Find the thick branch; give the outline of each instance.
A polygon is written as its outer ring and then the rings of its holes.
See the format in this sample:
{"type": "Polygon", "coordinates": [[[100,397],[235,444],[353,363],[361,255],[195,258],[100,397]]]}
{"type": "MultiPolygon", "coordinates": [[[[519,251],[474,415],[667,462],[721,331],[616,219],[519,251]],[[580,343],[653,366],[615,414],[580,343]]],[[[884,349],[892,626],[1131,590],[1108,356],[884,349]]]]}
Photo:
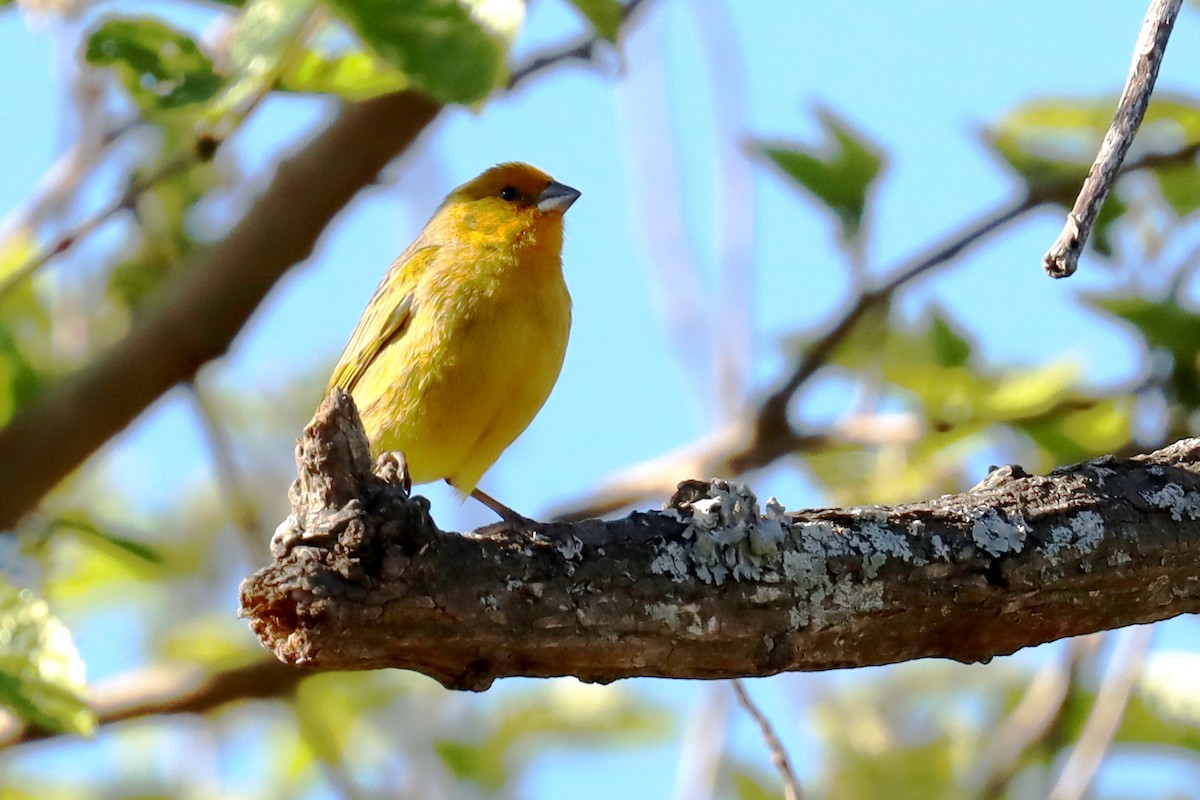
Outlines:
{"type": "Polygon", "coordinates": [[[420,94],[404,92],[345,107],[334,122],[299,152],[280,164],[274,179],[228,236],[185,268],[154,309],[126,337],[82,371],[58,385],[43,398],[28,404],[0,434],[0,530],[9,528],[58,481],[125,426],[170,387],[193,376],[204,363],[223,354],[265,295],[291,266],[307,258],[327,223],[431,122],[441,106],[420,94]]]}
{"type": "Polygon", "coordinates": [[[721,678],[881,664],[931,656],[975,662],[1062,637],[1163,619],[1200,609],[1200,440],[1186,440],[1151,455],[1120,461],[1107,457],[1039,477],[1003,467],[970,492],[902,506],[815,510],[785,514],[771,503],[763,515],[746,487],[715,481],[682,483],[667,512],[635,513],[622,520],[543,525],[533,534],[495,525],[466,535],[437,531],[424,500],[407,498],[399,485],[372,475],[365,439],[348,396],[326,400],[297,449],[300,478],[292,488],[293,513],[274,535],[275,563],[243,582],[241,607],[262,640],[282,661],[319,669],[410,668],[452,687],[484,690],[496,677],[572,675],[599,683],[632,676],[721,678]]]}

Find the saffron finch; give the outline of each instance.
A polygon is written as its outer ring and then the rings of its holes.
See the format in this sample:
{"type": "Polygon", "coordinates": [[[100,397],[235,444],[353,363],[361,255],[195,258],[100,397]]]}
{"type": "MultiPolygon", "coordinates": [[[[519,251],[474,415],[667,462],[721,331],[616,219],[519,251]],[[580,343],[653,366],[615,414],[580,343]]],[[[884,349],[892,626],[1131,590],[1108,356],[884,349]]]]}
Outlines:
{"type": "Polygon", "coordinates": [[[411,482],[422,483],[443,479],[461,492],[475,497],[512,523],[529,521],[476,488],[481,477],[534,418],[555,384],[563,362],[571,320],[571,302],[562,273],[563,214],[581,194],[526,163],[502,163],[450,192],[412,244],[392,263],[376,289],[335,368],[329,386],[350,393],[358,408],[374,454],[399,453],[411,482]]]}

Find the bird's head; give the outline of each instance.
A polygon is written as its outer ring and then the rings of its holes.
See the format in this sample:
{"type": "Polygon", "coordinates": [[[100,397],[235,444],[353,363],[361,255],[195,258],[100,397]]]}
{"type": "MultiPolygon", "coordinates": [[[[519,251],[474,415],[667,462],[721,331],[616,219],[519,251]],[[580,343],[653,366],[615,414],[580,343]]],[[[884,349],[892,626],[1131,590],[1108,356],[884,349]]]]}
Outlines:
{"type": "Polygon", "coordinates": [[[517,162],[509,162],[490,168],[477,177],[454,190],[448,198],[448,202],[465,202],[478,207],[508,208],[521,212],[530,212],[542,215],[561,216],[580,195],[579,191],[553,180],[549,175],[530,165],[517,162]]]}
{"type": "Polygon", "coordinates": [[[527,164],[512,162],[495,166],[451,192],[433,219],[437,227],[448,226],[447,233],[454,231],[454,236],[475,239],[481,237],[496,242],[510,242],[518,248],[533,246],[555,252],[561,251],[563,214],[580,195],[577,190],[555,181],[547,174],[527,164]]]}

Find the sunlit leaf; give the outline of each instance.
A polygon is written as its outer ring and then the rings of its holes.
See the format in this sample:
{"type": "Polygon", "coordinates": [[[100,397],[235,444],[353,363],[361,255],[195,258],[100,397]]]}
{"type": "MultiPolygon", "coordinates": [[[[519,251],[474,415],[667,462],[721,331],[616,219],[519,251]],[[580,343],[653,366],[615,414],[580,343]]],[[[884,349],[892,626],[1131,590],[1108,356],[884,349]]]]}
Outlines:
{"type": "Polygon", "coordinates": [[[190,37],[158,20],[146,17],[113,17],[105,20],[88,36],[85,51],[88,64],[113,68],[129,95],[144,113],[175,110],[213,99],[225,81],[214,71],[213,65],[190,37]]]}
{"type": "Polygon", "coordinates": [[[286,91],[305,93],[318,93],[333,94],[352,101],[361,101],[405,88],[409,83],[402,74],[377,58],[365,52],[355,52],[336,55],[328,55],[310,50],[289,60],[289,65],[280,76],[279,88],[286,91]]]}
{"type": "Polygon", "coordinates": [[[505,46],[502,39],[484,29],[467,7],[456,0],[328,0],[329,4],[350,26],[368,47],[407,78],[413,85],[446,102],[473,103],[485,98],[505,77],[505,46]]]}
{"type": "Polygon", "coordinates": [[[30,590],[19,590],[0,580],[0,662],[0,703],[10,708],[21,718],[34,726],[54,732],[69,732],[90,735],[95,727],[95,716],[83,698],[85,690],[84,667],[67,628],[52,615],[44,601],[35,597],[30,590]]]}
{"type": "Polygon", "coordinates": [[[860,239],[871,190],[883,166],[882,151],[830,111],[821,109],[816,115],[826,135],[826,141],[819,146],[789,145],[759,145],[758,149],[789,177],[831,211],[839,221],[839,236],[844,242],[853,243],[860,239]]]}
{"type": "Polygon", "coordinates": [[[1080,372],[1079,366],[1072,362],[1064,360],[1037,367],[1008,370],[981,402],[984,409],[983,415],[992,420],[1004,421],[1029,417],[1045,412],[1055,405],[1078,380],[1080,372]]]}
{"type": "Polygon", "coordinates": [[[218,97],[206,111],[206,117],[210,122],[219,120],[229,113],[243,113],[255,98],[264,94],[272,87],[283,70],[290,52],[297,44],[301,33],[316,8],[316,0],[248,0],[232,30],[227,57],[232,78],[218,97]]]}
{"type": "Polygon", "coordinates": [[[1117,397],[1082,404],[1080,408],[1072,408],[1070,404],[1063,404],[1061,411],[1025,420],[1014,421],[1013,425],[1049,453],[1056,464],[1076,462],[1114,451],[1130,441],[1132,403],[1128,399],[1117,397]]]}
{"type": "Polygon", "coordinates": [[[597,36],[610,42],[615,42],[622,22],[622,6],[615,0],[570,0],[571,4],[590,22],[597,36]]]}
{"type": "Polygon", "coordinates": [[[248,664],[262,657],[262,650],[253,639],[246,637],[244,624],[226,614],[209,614],[175,624],[158,642],[161,654],[171,661],[193,663],[212,670],[229,669],[248,664]]]}

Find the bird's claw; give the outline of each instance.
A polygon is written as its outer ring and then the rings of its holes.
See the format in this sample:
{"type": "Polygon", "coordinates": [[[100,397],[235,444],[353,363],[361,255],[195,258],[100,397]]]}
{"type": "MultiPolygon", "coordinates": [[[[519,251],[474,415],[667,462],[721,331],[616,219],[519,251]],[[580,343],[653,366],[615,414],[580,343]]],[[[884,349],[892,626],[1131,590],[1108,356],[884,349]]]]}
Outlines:
{"type": "Polygon", "coordinates": [[[399,451],[388,451],[381,454],[376,461],[375,474],[387,483],[400,485],[406,495],[411,494],[412,482],[406,459],[403,453],[399,451]]]}

